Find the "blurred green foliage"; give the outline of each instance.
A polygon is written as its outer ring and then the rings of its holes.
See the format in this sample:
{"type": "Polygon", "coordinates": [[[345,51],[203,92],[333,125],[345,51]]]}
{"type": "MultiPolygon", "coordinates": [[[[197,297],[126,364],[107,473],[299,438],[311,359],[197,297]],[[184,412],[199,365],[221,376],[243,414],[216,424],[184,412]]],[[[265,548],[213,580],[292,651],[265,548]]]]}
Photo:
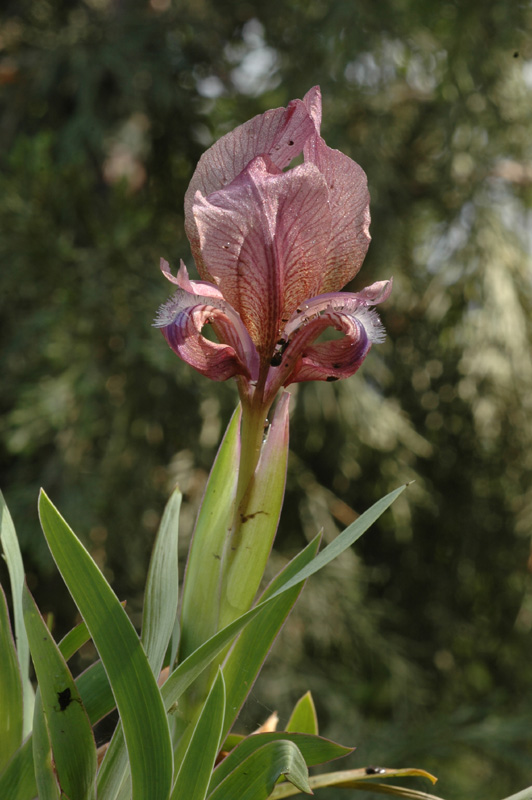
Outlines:
{"type": "Polygon", "coordinates": [[[209,466],[237,395],[232,384],[211,384],[179,362],[150,323],[169,291],[157,268],[159,258],[191,260],[183,229],[183,196],[197,159],[213,140],[253,115],[301,96],[316,82],[323,88],[325,139],[363,164],[372,192],[373,242],[355,288],[394,275],[394,295],[382,310],[389,341],[373,350],[357,377],[346,382],[302,385],[294,392],[291,459],[286,506],[274,561],[278,563],[323,525],[326,539],[399,482],[416,481],[384,521],[351,554],[308,587],[252,697],[248,724],[267,713],[260,703],[285,709],[309,687],[314,692],[324,732],[360,746],[354,763],[414,764],[440,774],[439,794],[455,798],[503,796],[529,783],[532,708],[532,597],[530,549],[532,518],[531,204],[532,200],[532,9],[502,0],[457,2],[340,0],[271,0],[266,4],[221,0],[7,0],[0,25],[0,329],[3,377],[0,398],[0,480],[22,539],[30,584],[43,611],[53,611],[60,632],[70,625],[74,614],[47,555],[35,512],[38,487],[43,485],[138,617],[148,554],[166,497],[177,479],[185,493],[182,557],[209,466]]]}

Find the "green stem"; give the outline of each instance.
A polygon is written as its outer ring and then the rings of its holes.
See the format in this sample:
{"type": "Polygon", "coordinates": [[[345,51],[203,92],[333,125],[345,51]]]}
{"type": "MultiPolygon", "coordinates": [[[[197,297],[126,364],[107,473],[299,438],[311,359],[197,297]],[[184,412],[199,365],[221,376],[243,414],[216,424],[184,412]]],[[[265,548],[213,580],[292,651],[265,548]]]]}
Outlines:
{"type": "Polygon", "coordinates": [[[237,487],[233,531],[238,529],[242,517],[245,513],[247,502],[252,486],[257,465],[259,461],[263,441],[267,410],[261,405],[256,403],[252,405],[243,405],[241,427],[241,446],[238,481],[237,487]]]}

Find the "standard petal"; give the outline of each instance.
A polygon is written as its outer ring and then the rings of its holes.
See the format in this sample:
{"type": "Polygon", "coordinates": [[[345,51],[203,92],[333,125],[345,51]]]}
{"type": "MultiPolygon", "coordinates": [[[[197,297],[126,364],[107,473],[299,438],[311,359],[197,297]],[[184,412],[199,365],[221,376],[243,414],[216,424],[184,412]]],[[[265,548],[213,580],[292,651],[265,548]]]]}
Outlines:
{"type": "Polygon", "coordinates": [[[238,312],[259,352],[264,357],[269,357],[283,325],[295,310],[302,298],[315,295],[319,289],[330,235],[331,221],[328,204],[328,191],[323,177],[317,168],[310,164],[302,165],[284,173],[279,173],[271,163],[260,157],[253,160],[243,172],[226,188],[205,198],[198,194],[194,208],[204,263],[223,295],[238,312]]]}
{"type": "Polygon", "coordinates": [[[303,101],[314,123],[316,132],[319,134],[321,125],[322,115],[322,110],[321,91],[319,86],[315,86],[307,92],[303,99],[303,101]]]}
{"type": "Polygon", "coordinates": [[[306,143],[304,149],[305,161],[316,165],[325,178],[329,191],[329,201],[332,219],[331,237],[320,292],[337,291],[348,283],[358,272],[365,257],[371,238],[369,232],[370,217],[369,206],[370,200],[366,175],[360,166],[346,155],[327,146],[317,132],[306,143]]]}
{"type": "Polygon", "coordinates": [[[268,155],[279,169],[284,169],[302,150],[305,142],[315,132],[315,126],[302,100],[292,100],[286,108],[273,109],[255,117],[224,136],[203,154],[196,168],[185,196],[185,228],[200,275],[205,278],[199,244],[199,236],[192,210],[198,190],[204,197],[224,187],[236,178],[255,156],[268,155]]]}

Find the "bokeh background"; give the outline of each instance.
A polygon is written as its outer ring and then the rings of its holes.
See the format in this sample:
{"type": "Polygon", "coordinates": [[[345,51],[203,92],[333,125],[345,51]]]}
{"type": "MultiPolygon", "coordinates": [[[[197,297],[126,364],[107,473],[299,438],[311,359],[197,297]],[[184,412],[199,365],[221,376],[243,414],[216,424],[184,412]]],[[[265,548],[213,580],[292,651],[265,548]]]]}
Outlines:
{"type": "Polygon", "coordinates": [[[324,734],[359,747],[347,765],[421,766],[439,775],[438,794],[453,800],[502,797],[532,783],[532,488],[532,269],[532,6],[506,0],[267,0],[5,0],[0,23],[0,481],[19,532],[31,589],[61,636],[76,617],[40,534],[35,502],[41,484],[78,533],[138,621],[149,554],[166,499],[177,480],[185,494],[181,543],[183,559],[208,470],[237,397],[234,384],[213,384],[179,362],[150,323],[171,289],[158,270],[159,257],[192,263],[183,228],[183,196],[199,155],[219,136],[252,116],[301,96],[315,83],[323,87],[325,140],[358,161],[367,172],[372,198],[372,246],[354,288],[394,275],[394,293],[381,311],[389,339],[372,352],[355,378],[334,384],[300,385],[294,393],[288,490],[272,571],[323,527],[327,541],[381,495],[410,479],[416,481],[374,529],[337,563],[311,581],[274,650],[240,723],[248,731],[275,707],[285,721],[293,702],[311,688],[324,734]]]}

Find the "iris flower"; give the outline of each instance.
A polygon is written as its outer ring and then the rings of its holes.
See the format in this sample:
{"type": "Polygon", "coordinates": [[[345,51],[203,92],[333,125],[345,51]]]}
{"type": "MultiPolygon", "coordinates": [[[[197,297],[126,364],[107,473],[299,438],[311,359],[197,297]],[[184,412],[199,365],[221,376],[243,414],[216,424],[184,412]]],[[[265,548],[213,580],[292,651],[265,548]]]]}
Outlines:
{"type": "Polygon", "coordinates": [[[369,245],[369,195],[365,173],[359,165],[339,151],[328,147],[320,135],[321,93],[316,86],[302,99],[255,117],[219,139],[200,159],[185,197],[185,225],[200,280],[191,280],[183,263],[175,277],[166,261],[160,261],[165,276],[178,287],[172,298],[161,307],[156,321],[171,348],[197,371],[213,380],[237,379],[243,410],[253,408],[264,417],[280,388],[295,382],[347,378],[358,370],[373,343],[384,341],[384,330],[373,307],[387,298],[391,290],[391,280],[374,283],[356,294],[340,291],[359,271],[369,245]],[[202,336],[205,325],[212,325],[217,341],[202,336]],[[322,335],[330,327],[342,335],[327,339],[322,335]],[[303,164],[286,169],[303,152],[303,164]]]}

